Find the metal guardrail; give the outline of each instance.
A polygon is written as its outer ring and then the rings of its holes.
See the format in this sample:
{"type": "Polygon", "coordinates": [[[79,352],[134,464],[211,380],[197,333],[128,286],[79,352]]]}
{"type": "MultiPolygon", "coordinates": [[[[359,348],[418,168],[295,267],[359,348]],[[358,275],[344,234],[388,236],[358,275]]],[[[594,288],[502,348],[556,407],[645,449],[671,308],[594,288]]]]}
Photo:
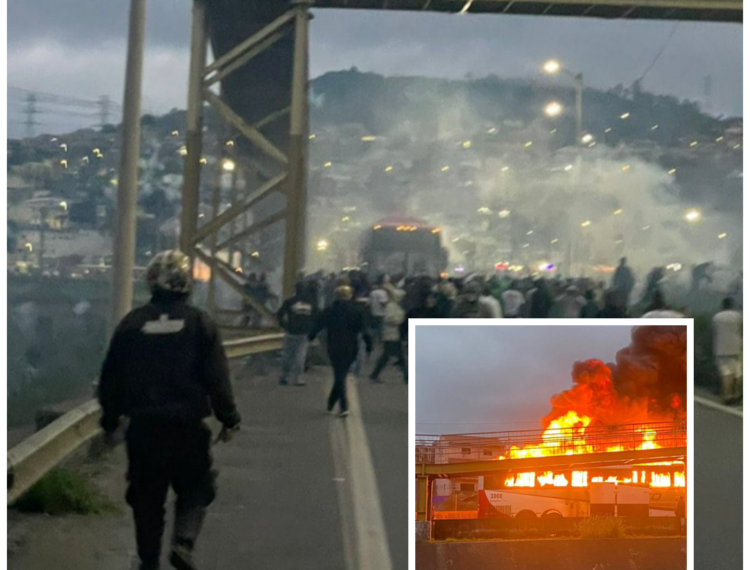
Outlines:
{"type": "MultiPolygon", "coordinates": [[[[6,504],[11,505],[42,477],[83,445],[100,433],[99,419],[101,410],[97,400],[91,400],[66,413],[10,450],[7,457],[8,496],[6,504]]],[[[250,355],[280,350],[284,333],[273,333],[242,339],[226,341],[224,345],[228,359],[242,358],[250,355]]]]}

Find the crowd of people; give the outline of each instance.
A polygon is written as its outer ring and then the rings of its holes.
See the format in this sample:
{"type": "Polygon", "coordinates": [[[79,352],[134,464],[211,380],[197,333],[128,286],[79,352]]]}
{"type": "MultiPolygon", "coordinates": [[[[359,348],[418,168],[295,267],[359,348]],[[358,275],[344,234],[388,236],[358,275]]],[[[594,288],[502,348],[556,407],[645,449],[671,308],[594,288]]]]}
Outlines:
{"type": "MultiPolygon", "coordinates": [[[[340,274],[317,273],[300,278],[296,294],[284,302],[277,315],[280,324],[287,332],[283,355],[281,384],[301,383],[308,342],[324,329],[329,329],[328,350],[333,364],[332,344],[347,344],[346,358],[337,353],[334,366],[336,386],[343,383],[345,371],[378,382],[384,369],[393,361],[407,382],[408,372],[403,348],[408,336],[408,321],[412,318],[679,318],[692,316],[691,306],[671,306],[662,285],[666,269],[654,268],[645,278],[645,283],[636,296],[636,278],[626,259],[622,257],[609,283],[588,278],[536,277],[514,278],[509,275],[491,275],[472,274],[456,278],[437,278],[425,275],[413,276],[381,275],[372,280],[365,272],[354,270],[340,274]],[[378,350],[377,359],[369,370],[365,370],[366,354],[378,350]]],[[[733,284],[712,321],[713,354],[721,381],[721,395],[726,403],[735,403],[741,399],[741,282],[733,284]]],[[[701,264],[693,273],[692,294],[711,282],[708,264],[701,264]]],[[[348,413],[344,396],[340,410],[344,415],[348,413]]]]}

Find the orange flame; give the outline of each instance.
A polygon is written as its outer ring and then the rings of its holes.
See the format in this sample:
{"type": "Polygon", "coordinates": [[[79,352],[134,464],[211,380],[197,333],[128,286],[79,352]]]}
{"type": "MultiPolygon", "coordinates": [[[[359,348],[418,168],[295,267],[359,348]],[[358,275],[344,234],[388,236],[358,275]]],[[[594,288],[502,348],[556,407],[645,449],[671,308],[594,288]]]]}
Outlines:
{"type": "Polygon", "coordinates": [[[537,475],[536,472],[522,472],[506,477],[505,482],[505,487],[519,487],[532,488],[538,486],[568,487],[585,488],[591,483],[638,484],[645,484],[649,482],[651,487],[661,488],[668,487],[686,487],[685,472],[650,472],[650,482],[647,479],[645,469],[640,472],[634,470],[631,477],[621,478],[615,475],[609,476],[606,479],[602,476],[592,477],[589,481],[588,471],[573,471],[570,480],[562,473],[555,473],[551,471],[546,471],[537,475]]]}

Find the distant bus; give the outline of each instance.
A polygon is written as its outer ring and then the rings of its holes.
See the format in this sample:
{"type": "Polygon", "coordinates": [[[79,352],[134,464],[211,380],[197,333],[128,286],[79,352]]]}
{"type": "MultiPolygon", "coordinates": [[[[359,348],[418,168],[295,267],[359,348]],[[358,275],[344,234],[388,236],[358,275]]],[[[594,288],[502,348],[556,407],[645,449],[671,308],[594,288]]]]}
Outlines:
{"type": "Polygon", "coordinates": [[[362,257],[363,267],[370,274],[408,275],[425,274],[436,276],[445,270],[447,263],[447,252],[442,246],[440,228],[430,225],[422,219],[400,216],[390,216],[376,221],[366,234],[362,248],[362,257]]]}

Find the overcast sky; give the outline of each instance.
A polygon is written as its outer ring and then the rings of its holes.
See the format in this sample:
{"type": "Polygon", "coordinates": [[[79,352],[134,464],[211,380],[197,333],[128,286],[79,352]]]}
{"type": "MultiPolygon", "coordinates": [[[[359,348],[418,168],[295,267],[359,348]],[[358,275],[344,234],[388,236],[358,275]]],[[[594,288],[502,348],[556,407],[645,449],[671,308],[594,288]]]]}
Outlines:
{"type": "Polygon", "coordinates": [[[416,433],[430,434],[512,430],[517,429],[541,429],[540,419],[550,411],[549,399],[552,395],[572,387],[571,372],[574,361],[594,358],[614,363],[617,351],[629,345],[631,326],[428,326],[418,326],[415,334],[416,398],[416,433]]]}
{"type": "MultiPolygon", "coordinates": [[[[352,67],[388,74],[437,76],[459,78],[471,72],[478,76],[493,73],[503,77],[534,77],[542,61],[554,55],[571,68],[584,73],[587,83],[605,89],[620,83],[629,85],[647,68],[676,26],[671,22],[630,22],[569,18],[457,15],[392,12],[332,11],[316,10],[311,30],[311,72],[314,77],[326,71],[352,67]]],[[[106,94],[121,103],[124,71],[128,0],[8,0],[8,83],[13,86],[90,99],[106,94]]],[[[704,77],[711,74],[713,83],[712,108],[715,113],[742,114],[742,26],[734,24],[681,24],[643,84],[646,89],[702,101],[704,77]]],[[[150,0],[148,15],[144,108],[157,112],[185,106],[191,2],[187,0],[150,0]]],[[[49,116],[39,120],[53,121],[49,116]]]]}

